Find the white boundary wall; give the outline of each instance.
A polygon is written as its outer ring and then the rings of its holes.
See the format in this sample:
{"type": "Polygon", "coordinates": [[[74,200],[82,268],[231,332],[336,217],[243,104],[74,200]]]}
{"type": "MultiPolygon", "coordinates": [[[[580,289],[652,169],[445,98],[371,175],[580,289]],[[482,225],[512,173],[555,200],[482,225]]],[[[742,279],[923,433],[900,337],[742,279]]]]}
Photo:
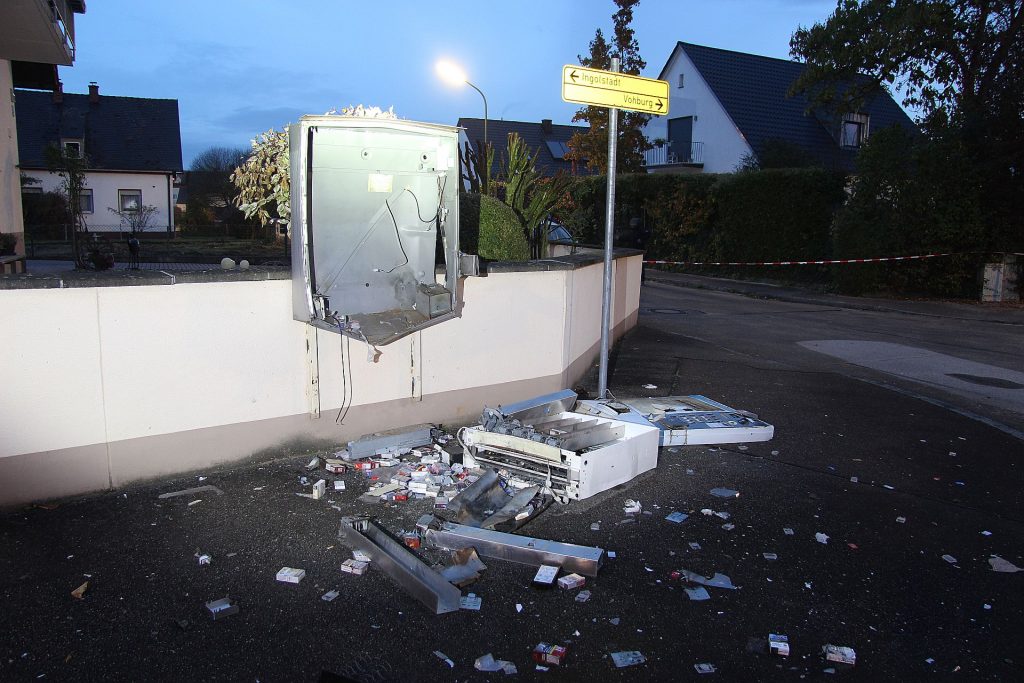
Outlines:
{"type": "MultiPolygon", "coordinates": [[[[353,404],[343,426],[334,423],[342,398],[341,337],[292,320],[290,279],[61,289],[0,289],[0,343],[6,362],[0,387],[0,505],[119,487],[128,483],[249,458],[269,458],[305,449],[341,444],[368,431],[425,421],[468,424],[476,419],[484,404],[496,405],[571,386],[594,364],[600,338],[602,265],[597,263],[566,270],[503,272],[463,280],[465,302],[461,318],[434,326],[384,347],[377,363],[368,362],[366,345],[350,341],[353,404]],[[320,417],[311,417],[313,378],[319,390],[320,417]]],[[[641,255],[616,258],[613,320],[617,336],[636,323],[639,301],[641,255]]]]}

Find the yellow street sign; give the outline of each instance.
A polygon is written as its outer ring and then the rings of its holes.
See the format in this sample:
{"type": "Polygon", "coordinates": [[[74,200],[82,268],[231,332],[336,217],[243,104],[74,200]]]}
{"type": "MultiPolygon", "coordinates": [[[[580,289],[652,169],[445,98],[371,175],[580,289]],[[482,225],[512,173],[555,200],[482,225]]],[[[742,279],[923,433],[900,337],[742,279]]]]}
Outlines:
{"type": "Polygon", "coordinates": [[[665,81],[570,65],[565,65],[563,69],[562,88],[562,97],[564,101],[603,107],[611,107],[660,115],[667,115],[669,108],[669,83],[665,81]]]}

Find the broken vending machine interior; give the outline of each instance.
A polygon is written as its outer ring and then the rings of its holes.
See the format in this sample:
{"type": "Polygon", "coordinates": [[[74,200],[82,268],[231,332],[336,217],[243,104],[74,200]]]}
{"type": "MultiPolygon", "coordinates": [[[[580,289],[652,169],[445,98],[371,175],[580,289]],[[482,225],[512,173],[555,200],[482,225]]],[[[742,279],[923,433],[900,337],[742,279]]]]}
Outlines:
{"type": "Polygon", "coordinates": [[[701,395],[692,395],[612,400],[608,399],[578,401],[577,412],[606,417],[634,423],[657,426],[661,433],[660,446],[704,445],[768,441],[774,436],[774,427],[749,412],[733,408],[701,395]]]}
{"type": "Polygon", "coordinates": [[[463,270],[474,271],[471,259],[463,269],[458,244],[458,193],[460,185],[458,163],[458,128],[393,119],[325,115],[305,116],[289,128],[291,195],[293,316],[297,320],[376,345],[385,345],[418,330],[458,315],[460,299],[457,281],[463,270]]]}
{"type": "Polygon", "coordinates": [[[460,438],[466,450],[464,461],[468,467],[488,466],[540,484],[562,502],[587,498],[620,484],[656,467],[658,455],[658,430],[653,426],[573,412],[564,408],[565,391],[532,401],[529,410],[513,412],[507,407],[503,409],[484,408],[480,425],[463,429],[460,438]],[[559,411],[545,410],[544,398],[550,398],[549,405],[557,407],[559,411]]]}

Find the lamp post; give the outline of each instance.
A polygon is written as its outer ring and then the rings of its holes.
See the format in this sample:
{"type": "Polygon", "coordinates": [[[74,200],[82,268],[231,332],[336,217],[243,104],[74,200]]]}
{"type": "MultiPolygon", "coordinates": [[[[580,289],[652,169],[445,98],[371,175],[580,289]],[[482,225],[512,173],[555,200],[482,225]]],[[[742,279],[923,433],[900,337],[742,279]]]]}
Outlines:
{"type": "Polygon", "coordinates": [[[488,106],[486,97],[480,88],[469,81],[464,71],[457,65],[447,60],[439,60],[436,65],[437,74],[446,82],[452,85],[460,85],[464,84],[468,85],[479,93],[483,100],[484,110],[483,142],[484,148],[483,153],[486,159],[488,140],[487,130],[488,118],[488,106]]]}

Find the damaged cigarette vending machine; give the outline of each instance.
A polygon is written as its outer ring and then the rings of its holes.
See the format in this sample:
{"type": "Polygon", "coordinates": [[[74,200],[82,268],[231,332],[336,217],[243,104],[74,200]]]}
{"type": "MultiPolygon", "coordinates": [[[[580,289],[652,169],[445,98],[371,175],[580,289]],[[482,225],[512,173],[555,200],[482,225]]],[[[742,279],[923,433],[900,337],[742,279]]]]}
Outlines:
{"type": "Polygon", "coordinates": [[[420,329],[457,316],[460,304],[457,283],[460,273],[458,197],[458,128],[400,120],[326,115],[304,117],[289,129],[291,186],[293,311],[294,319],[382,346],[420,329]]]}

